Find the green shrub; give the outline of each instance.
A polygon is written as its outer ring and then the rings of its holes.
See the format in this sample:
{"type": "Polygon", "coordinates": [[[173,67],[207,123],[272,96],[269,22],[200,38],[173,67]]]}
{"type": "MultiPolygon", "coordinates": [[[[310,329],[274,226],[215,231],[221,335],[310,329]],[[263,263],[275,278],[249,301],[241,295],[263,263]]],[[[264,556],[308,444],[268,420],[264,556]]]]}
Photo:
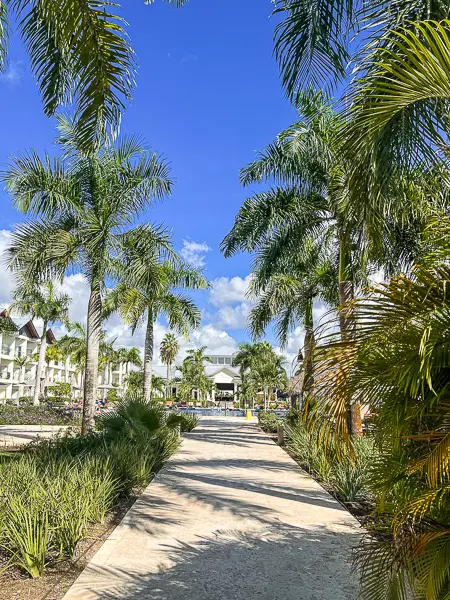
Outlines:
{"type": "Polygon", "coordinates": [[[115,403],[120,401],[121,400],[121,396],[119,395],[118,390],[113,388],[113,389],[108,390],[106,399],[108,403],[115,403]]]}
{"type": "Polygon", "coordinates": [[[258,415],[258,421],[259,425],[263,431],[270,433],[276,433],[279,425],[283,424],[284,421],[283,418],[273,413],[262,411],[260,411],[258,415]]]}
{"type": "Polygon", "coordinates": [[[181,432],[191,432],[198,424],[200,420],[200,416],[188,413],[183,413],[179,415],[181,417],[180,428],[181,432]]]}
{"type": "Polygon", "coordinates": [[[326,452],[316,433],[307,431],[303,425],[287,428],[286,435],[286,445],[289,452],[296,460],[319,480],[325,482],[330,485],[338,498],[344,502],[351,502],[365,500],[370,496],[369,490],[370,468],[376,454],[376,450],[371,438],[362,438],[354,441],[355,457],[339,456],[332,442],[329,442],[326,452]]]}
{"type": "Polygon", "coordinates": [[[180,422],[179,416],[168,416],[153,407],[138,405],[132,402],[120,404],[116,413],[101,421],[102,429],[82,437],[72,430],[51,439],[38,440],[28,445],[20,455],[14,458],[0,456],[0,544],[10,565],[17,565],[34,577],[38,577],[49,561],[72,557],[78,543],[86,534],[89,524],[103,521],[107,512],[113,507],[118,498],[129,496],[137,488],[143,488],[181,444],[178,429],[180,422]]]}
{"type": "Polygon", "coordinates": [[[140,394],[133,394],[132,396],[117,403],[113,410],[100,416],[97,421],[98,428],[110,436],[125,435],[133,439],[140,436],[153,435],[161,429],[165,427],[174,428],[181,424],[181,417],[174,413],[167,414],[163,406],[152,404],[148,404],[140,394]]]}

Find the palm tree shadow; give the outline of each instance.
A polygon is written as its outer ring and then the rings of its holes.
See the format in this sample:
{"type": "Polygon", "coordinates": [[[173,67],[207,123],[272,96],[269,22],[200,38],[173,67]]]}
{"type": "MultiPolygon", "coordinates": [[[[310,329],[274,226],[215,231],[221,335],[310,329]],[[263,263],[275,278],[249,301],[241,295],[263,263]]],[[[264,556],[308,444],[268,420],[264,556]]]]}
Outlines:
{"type": "Polygon", "coordinates": [[[211,538],[199,537],[192,545],[177,541],[162,548],[163,558],[159,564],[152,564],[150,555],[148,569],[140,567],[139,570],[104,567],[90,567],[91,573],[99,583],[90,599],[153,600],[251,600],[356,600],[358,594],[356,578],[351,572],[350,558],[352,546],[355,542],[355,535],[331,532],[324,527],[306,529],[279,523],[253,532],[229,530],[217,531],[211,538]]]}

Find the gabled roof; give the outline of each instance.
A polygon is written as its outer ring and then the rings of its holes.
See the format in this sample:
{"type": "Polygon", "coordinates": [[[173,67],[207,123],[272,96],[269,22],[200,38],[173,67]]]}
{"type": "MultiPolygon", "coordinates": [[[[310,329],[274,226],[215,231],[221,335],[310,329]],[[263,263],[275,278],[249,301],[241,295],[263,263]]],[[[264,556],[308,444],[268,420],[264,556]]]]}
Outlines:
{"type": "Polygon", "coordinates": [[[240,378],[240,373],[238,369],[229,365],[206,365],[205,368],[205,372],[208,377],[214,376],[221,372],[225,372],[230,376],[234,378],[240,378]]]}
{"type": "Polygon", "coordinates": [[[39,335],[32,321],[33,320],[30,320],[22,326],[19,330],[19,334],[24,335],[31,339],[39,339],[39,335]]]}
{"type": "Polygon", "coordinates": [[[46,335],[46,339],[48,344],[52,344],[56,342],[56,338],[52,330],[53,329],[48,329],[46,335]]]}

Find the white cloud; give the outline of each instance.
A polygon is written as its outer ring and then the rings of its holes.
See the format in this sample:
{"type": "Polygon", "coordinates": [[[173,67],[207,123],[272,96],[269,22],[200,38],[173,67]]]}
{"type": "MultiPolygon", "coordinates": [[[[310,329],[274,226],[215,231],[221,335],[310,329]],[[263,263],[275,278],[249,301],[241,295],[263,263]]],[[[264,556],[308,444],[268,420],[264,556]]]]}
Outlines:
{"type": "Polygon", "coordinates": [[[0,74],[0,81],[1,81],[7,84],[15,86],[20,84],[23,74],[22,61],[11,61],[7,68],[4,72],[0,74]]]}
{"type": "Polygon", "coordinates": [[[88,283],[82,274],[78,273],[72,275],[66,276],[61,287],[62,292],[67,293],[72,300],[69,310],[69,318],[73,323],[74,321],[84,323],[86,322],[87,310],[90,293],[88,283]]]}
{"type": "Polygon", "coordinates": [[[233,330],[246,329],[248,325],[248,317],[253,304],[248,302],[244,302],[235,306],[226,306],[220,307],[214,317],[214,323],[219,326],[233,330]]]}
{"type": "Polygon", "coordinates": [[[209,295],[209,301],[213,306],[218,307],[230,305],[247,301],[246,295],[250,281],[251,276],[250,274],[243,278],[237,276],[232,278],[224,277],[215,278],[212,282],[212,288],[209,295]]]}
{"type": "MultiPolygon", "coordinates": [[[[192,332],[189,339],[177,335],[180,345],[180,353],[176,362],[180,363],[186,355],[188,349],[206,346],[210,352],[229,354],[233,353],[237,347],[237,342],[224,328],[234,329],[246,327],[246,310],[243,303],[233,307],[222,303],[217,314],[210,316],[208,320],[213,322],[205,323],[192,332]]],[[[72,300],[69,311],[69,321],[78,321],[86,324],[87,309],[89,298],[89,285],[82,274],[77,273],[65,277],[60,290],[69,295],[72,300]]],[[[145,341],[145,324],[141,325],[132,336],[131,326],[122,322],[118,315],[114,315],[104,324],[109,341],[115,339],[115,347],[138,347],[142,354],[145,341]]],[[[0,230],[0,309],[10,305],[13,286],[13,278],[10,271],[4,265],[5,251],[9,246],[11,238],[11,230],[0,230]]],[[[185,240],[185,249],[184,259],[199,260],[210,250],[206,243],[199,244],[190,240],[185,240]]],[[[157,321],[154,327],[154,365],[160,365],[159,350],[160,344],[164,336],[169,330],[165,325],[157,321]]],[[[228,297],[234,301],[244,297],[237,292],[240,278],[231,278],[231,290],[235,290],[228,297]]],[[[63,325],[53,327],[54,333],[58,337],[68,332],[63,325]]],[[[225,289],[223,282],[228,278],[219,278],[219,291],[225,289]]],[[[37,319],[36,324],[39,328],[40,323],[37,319]]]]}
{"type": "Polygon", "coordinates": [[[205,264],[205,258],[207,253],[211,251],[211,249],[206,242],[200,243],[194,241],[186,238],[183,242],[183,247],[180,253],[183,259],[188,263],[197,268],[203,268],[205,264]]]}

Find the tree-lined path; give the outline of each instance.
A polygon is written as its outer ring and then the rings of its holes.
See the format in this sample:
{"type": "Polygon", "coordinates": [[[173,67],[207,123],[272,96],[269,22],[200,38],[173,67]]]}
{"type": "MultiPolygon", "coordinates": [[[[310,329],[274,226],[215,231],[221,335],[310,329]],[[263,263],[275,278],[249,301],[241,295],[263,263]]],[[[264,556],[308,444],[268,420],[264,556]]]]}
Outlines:
{"type": "Polygon", "coordinates": [[[187,434],[179,452],[149,486],[108,539],[66,595],[64,600],[89,600],[119,598],[123,600],[235,600],[352,600],[357,598],[356,579],[351,575],[350,553],[361,532],[357,521],[301,470],[289,456],[260,431],[256,424],[237,418],[211,418],[204,418],[194,432],[187,434]]]}

